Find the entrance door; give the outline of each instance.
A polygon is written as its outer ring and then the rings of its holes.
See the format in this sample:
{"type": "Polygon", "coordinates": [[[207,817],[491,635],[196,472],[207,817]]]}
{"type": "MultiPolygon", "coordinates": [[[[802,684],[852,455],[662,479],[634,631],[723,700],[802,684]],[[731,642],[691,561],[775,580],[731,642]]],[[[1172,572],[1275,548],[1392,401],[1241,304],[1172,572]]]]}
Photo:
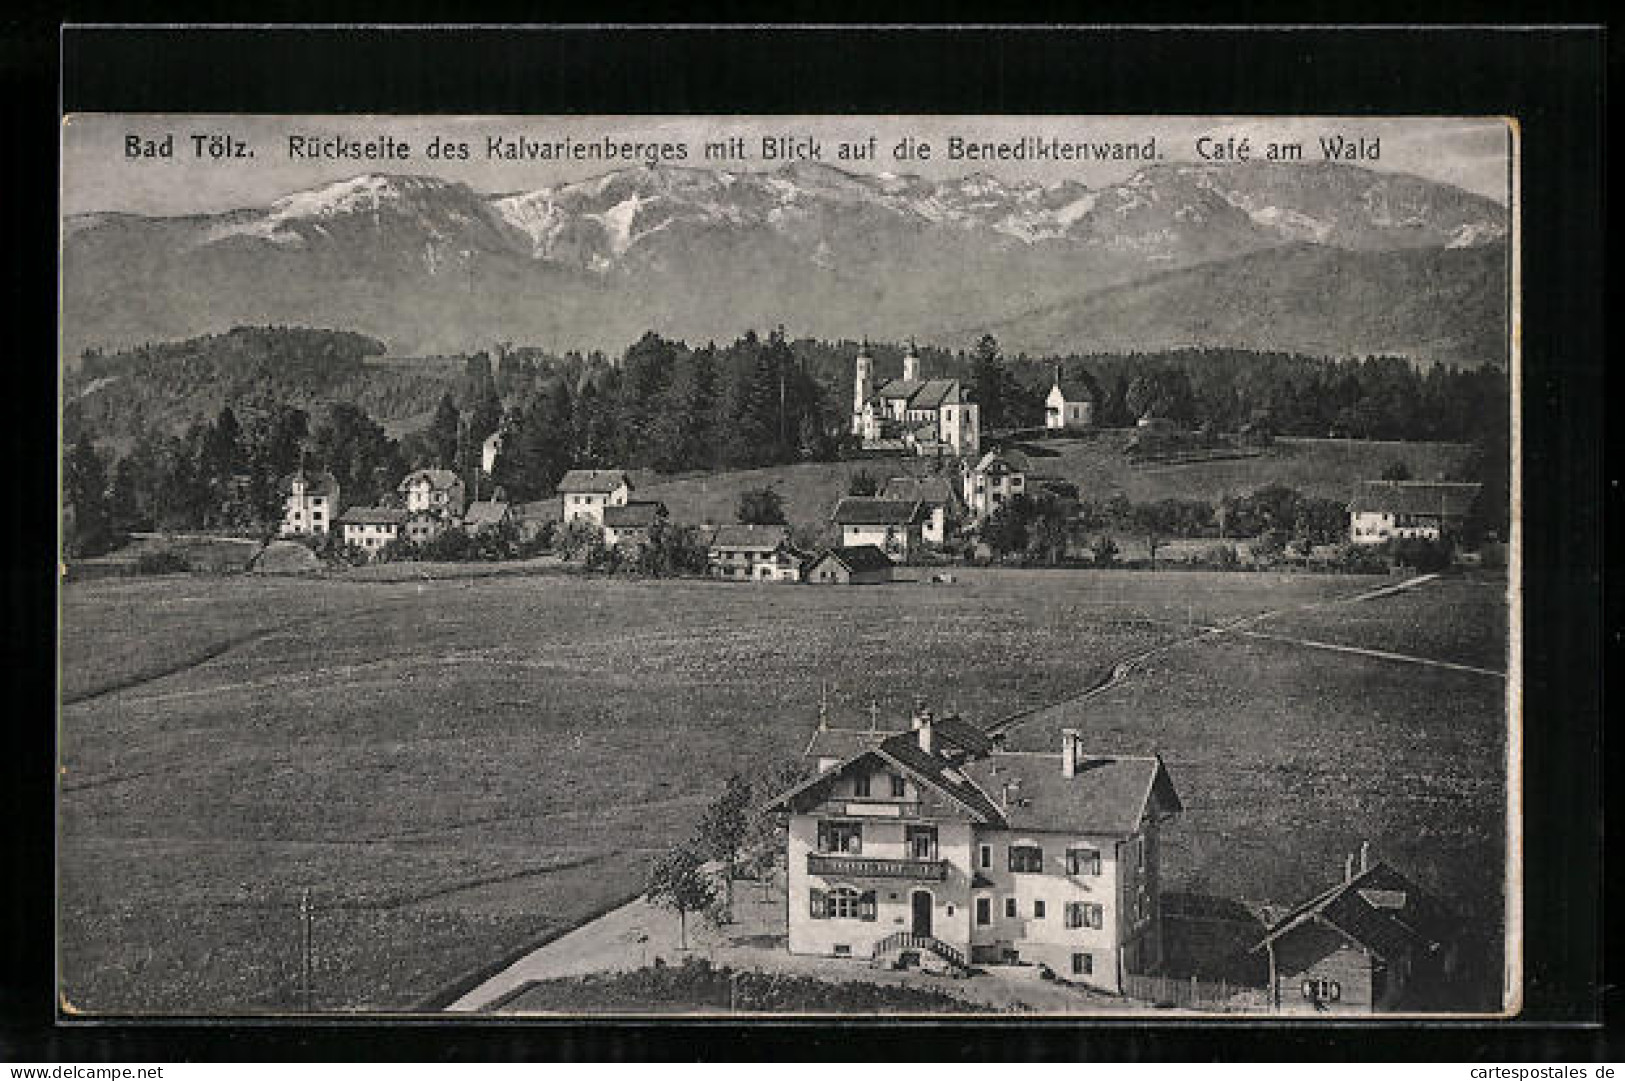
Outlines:
{"type": "Polygon", "coordinates": [[[915,891],[912,896],[912,933],[917,936],[930,937],[932,933],[932,912],[933,902],[932,895],[925,891],[915,891]]]}

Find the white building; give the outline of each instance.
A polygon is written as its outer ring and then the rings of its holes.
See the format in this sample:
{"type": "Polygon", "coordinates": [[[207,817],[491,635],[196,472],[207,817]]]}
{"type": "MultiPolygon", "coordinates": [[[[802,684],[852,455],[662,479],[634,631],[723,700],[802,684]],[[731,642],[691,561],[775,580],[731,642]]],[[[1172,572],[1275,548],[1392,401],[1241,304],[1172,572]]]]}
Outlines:
{"type": "Polygon", "coordinates": [[[465,509],[465,485],[459,476],[451,470],[434,468],[417,470],[407,475],[398,486],[398,491],[403,497],[407,511],[433,514],[448,519],[460,519],[465,509]]]}
{"type": "Polygon", "coordinates": [[[1063,730],[1060,754],[1007,752],[990,747],[985,734],[957,718],[934,719],[929,713],[916,717],[913,730],[889,735],[853,731],[851,740],[815,739],[807,752],[825,766],[817,776],[776,798],[767,809],[788,813],[788,949],[794,953],[962,970],[968,965],[1044,964],[1062,978],[1121,992],[1123,974],[1154,974],[1162,963],[1160,838],[1164,823],[1183,808],[1160,757],[1087,755],[1075,731],[1063,730]]]}
{"type": "Polygon", "coordinates": [[[604,525],[604,509],[609,506],[622,506],[628,502],[632,489],[630,478],[621,470],[573,469],[566,472],[559,482],[558,488],[562,501],[563,521],[567,523],[579,519],[586,519],[601,527],[604,525]]]}
{"type": "Polygon", "coordinates": [[[399,508],[365,507],[351,507],[340,518],[343,541],[367,552],[370,557],[390,542],[403,536],[412,512],[399,508]]]}
{"type": "Polygon", "coordinates": [[[906,561],[919,550],[924,540],[924,526],[930,515],[928,508],[919,500],[848,496],[839,501],[831,518],[840,529],[840,546],[845,547],[875,545],[896,561],[906,561]]]}
{"type": "Polygon", "coordinates": [[[865,343],[856,360],[852,430],[868,448],[899,448],[919,455],[973,457],[980,452],[979,409],[957,379],[921,379],[921,362],[912,341],[903,362],[903,376],[874,389],[873,364],[865,343]]]}
{"type": "Polygon", "coordinates": [[[964,469],[962,481],[962,497],[968,511],[975,518],[984,518],[1015,497],[1027,493],[1027,468],[1025,460],[1021,455],[1003,451],[989,451],[975,465],[964,469]]]}
{"type": "Polygon", "coordinates": [[[327,535],[332,529],[334,521],[340,511],[340,486],[331,473],[299,471],[281,480],[279,490],[283,496],[283,516],[278,528],[278,533],[285,536],[302,535],[327,535]]]}
{"type": "Polygon", "coordinates": [[[1482,486],[1478,484],[1411,481],[1365,481],[1348,507],[1350,518],[1350,541],[1355,544],[1376,545],[1391,539],[1418,538],[1438,541],[1457,532],[1469,514],[1482,486]]]}
{"type": "Polygon", "coordinates": [[[1063,379],[1061,371],[1057,366],[1051,390],[1046,398],[1044,424],[1046,429],[1071,431],[1088,429],[1094,426],[1097,400],[1095,392],[1085,381],[1077,379],[1063,379]]]}

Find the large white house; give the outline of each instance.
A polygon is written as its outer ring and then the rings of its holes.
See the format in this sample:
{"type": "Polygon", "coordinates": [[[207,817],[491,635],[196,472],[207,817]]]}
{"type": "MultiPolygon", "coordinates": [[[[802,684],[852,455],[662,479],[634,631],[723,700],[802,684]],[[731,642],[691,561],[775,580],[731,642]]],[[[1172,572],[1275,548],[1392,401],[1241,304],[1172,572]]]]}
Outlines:
{"type": "Polygon", "coordinates": [[[956,379],[922,379],[919,358],[912,341],[903,363],[903,376],[874,389],[873,361],[865,343],[856,358],[852,431],[870,449],[891,448],[926,456],[974,456],[980,452],[980,409],[956,379]]]}
{"type": "Polygon", "coordinates": [[[962,478],[963,500],[970,514],[979,519],[988,516],[1015,497],[1027,493],[1027,466],[1024,458],[1017,454],[1001,451],[989,451],[973,466],[964,468],[962,478]]]}
{"type": "Polygon", "coordinates": [[[1351,543],[1375,546],[1391,539],[1419,538],[1437,541],[1456,532],[1464,522],[1481,490],[1481,484],[1413,481],[1365,481],[1348,507],[1351,543]]]}
{"type": "Polygon", "coordinates": [[[370,557],[389,543],[404,536],[409,522],[414,517],[413,513],[401,508],[369,507],[351,507],[340,518],[344,542],[361,549],[370,557]]]}
{"type": "Polygon", "coordinates": [[[448,520],[461,518],[465,508],[465,486],[461,478],[452,470],[434,468],[416,470],[405,477],[398,486],[398,491],[403,498],[407,511],[432,514],[448,520]]]}
{"type": "Polygon", "coordinates": [[[283,516],[278,530],[281,535],[325,535],[332,531],[335,519],[340,512],[340,486],[332,474],[327,472],[307,472],[302,469],[280,481],[279,490],[283,496],[283,516]]]}
{"type": "Polygon", "coordinates": [[[1060,753],[1007,752],[992,745],[984,732],[957,718],[936,719],[922,712],[909,731],[896,733],[819,731],[806,753],[822,767],[818,775],[776,798],[766,809],[788,813],[788,947],[790,952],[961,971],[966,965],[1043,964],[1063,978],[1120,992],[1124,973],[1155,973],[1162,962],[1160,838],[1165,822],[1183,808],[1161,758],[1087,754],[1074,730],[1063,730],[1060,753]]]}
{"type": "Polygon", "coordinates": [[[831,518],[840,530],[840,545],[844,547],[871,545],[879,548],[895,560],[906,561],[919,550],[924,540],[924,527],[932,514],[926,504],[919,500],[848,496],[838,502],[831,518]]]}
{"type": "Polygon", "coordinates": [[[632,491],[632,484],[625,471],[610,469],[573,469],[566,472],[559,482],[557,489],[561,496],[563,521],[567,523],[579,519],[589,520],[600,527],[604,526],[604,509],[609,506],[623,506],[628,502],[632,491]]]}

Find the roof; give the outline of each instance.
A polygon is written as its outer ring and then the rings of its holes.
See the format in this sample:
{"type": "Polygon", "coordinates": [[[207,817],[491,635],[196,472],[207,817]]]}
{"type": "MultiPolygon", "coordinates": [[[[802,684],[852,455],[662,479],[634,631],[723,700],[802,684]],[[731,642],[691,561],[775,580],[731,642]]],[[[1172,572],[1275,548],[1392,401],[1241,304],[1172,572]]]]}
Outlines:
{"type": "Polygon", "coordinates": [[[726,549],[772,551],[789,543],[789,527],[782,525],[741,525],[719,525],[709,547],[726,549]]]}
{"type": "Polygon", "coordinates": [[[328,471],[301,471],[283,477],[279,482],[279,492],[283,494],[291,493],[293,481],[302,475],[306,483],[306,495],[333,495],[338,489],[336,478],[328,471]]]}
{"type": "Polygon", "coordinates": [[[1255,950],[1314,920],[1324,922],[1386,960],[1410,952],[1429,953],[1439,949],[1454,936],[1455,917],[1439,903],[1392,867],[1378,860],[1366,870],[1320,894],[1279,918],[1255,950]]]}
{"type": "Polygon", "coordinates": [[[996,463],[1000,463],[1017,472],[1025,472],[1028,468],[1028,464],[1024,456],[1014,452],[998,450],[993,450],[985,453],[973,469],[977,472],[984,472],[996,463]]]}
{"type": "Polygon", "coordinates": [[[1098,400],[1098,393],[1086,380],[1072,376],[1061,377],[1057,376],[1052,385],[1052,391],[1057,388],[1061,391],[1063,399],[1069,402],[1093,402],[1098,400]]]}
{"type": "Polygon", "coordinates": [[[894,565],[892,559],[876,545],[857,545],[851,546],[829,548],[820,553],[812,562],[814,566],[826,558],[833,558],[852,573],[859,573],[890,568],[894,565]]]}
{"type": "Polygon", "coordinates": [[[385,524],[398,526],[405,523],[409,516],[409,512],[400,508],[376,507],[352,507],[345,511],[339,519],[341,524],[385,524]]]}
{"type": "Polygon", "coordinates": [[[904,476],[893,477],[887,480],[879,492],[880,498],[917,501],[933,506],[957,505],[960,501],[956,487],[945,476],[936,475],[924,477],[904,476]]]}
{"type": "Polygon", "coordinates": [[[456,473],[446,469],[433,468],[417,470],[407,475],[400,483],[397,490],[404,491],[420,479],[426,481],[433,490],[449,489],[461,483],[456,473]]]}
{"type": "Polygon", "coordinates": [[[552,499],[515,503],[511,504],[514,515],[521,520],[533,522],[558,521],[562,519],[562,503],[556,498],[552,499]]]}
{"type": "Polygon", "coordinates": [[[836,758],[843,761],[878,745],[898,733],[893,730],[865,729],[837,729],[820,727],[815,729],[802,755],[807,758],[836,758]]]}
{"type": "Polygon", "coordinates": [[[1147,811],[1180,811],[1182,805],[1163,764],[1157,756],[1083,756],[1073,777],[1064,776],[1060,753],[1010,752],[995,751],[985,758],[967,764],[964,771],[987,792],[996,794],[1002,804],[1007,785],[1010,798],[1002,811],[1012,830],[1024,829],[1126,835],[1136,832],[1147,811]]]}
{"type": "Polygon", "coordinates": [[[924,384],[922,380],[916,380],[894,379],[881,386],[876,393],[881,398],[900,399],[912,399],[924,384]]]}
{"type": "Polygon", "coordinates": [[[926,507],[918,500],[849,496],[839,500],[832,516],[834,523],[845,525],[903,525],[920,523],[926,516],[926,507]]]}
{"type": "Polygon", "coordinates": [[[623,484],[632,487],[630,479],[624,470],[610,469],[571,469],[564,474],[557,486],[557,490],[562,493],[611,493],[623,484]]]}
{"type": "Polygon", "coordinates": [[[924,381],[908,403],[912,409],[939,409],[944,402],[957,397],[959,385],[958,380],[946,379],[933,379],[924,381]]]}
{"type": "Polygon", "coordinates": [[[498,525],[509,515],[511,507],[510,503],[491,500],[477,500],[470,503],[464,513],[464,523],[475,526],[498,525]]]}
{"type": "Polygon", "coordinates": [[[611,528],[645,528],[652,525],[657,518],[666,514],[666,506],[660,501],[633,501],[626,504],[605,507],[603,514],[603,526],[611,528]]]}
{"type": "Polygon", "coordinates": [[[1464,517],[1469,511],[1481,488],[1481,484],[1411,481],[1364,481],[1348,508],[1350,513],[1374,513],[1439,515],[1447,517],[1464,517]]]}

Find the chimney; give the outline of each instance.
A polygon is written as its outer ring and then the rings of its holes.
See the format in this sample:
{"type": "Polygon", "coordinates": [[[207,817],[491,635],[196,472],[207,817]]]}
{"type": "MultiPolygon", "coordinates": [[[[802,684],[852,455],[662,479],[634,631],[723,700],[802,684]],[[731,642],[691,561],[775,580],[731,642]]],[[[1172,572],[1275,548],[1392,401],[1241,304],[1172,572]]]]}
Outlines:
{"type": "Polygon", "coordinates": [[[1369,869],[1369,841],[1362,841],[1359,851],[1359,869],[1362,874],[1369,869]]]}
{"type": "Polygon", "coordinates": [[[1064,727],[1061,731],[1062,755],[1062,772],[1064,777],[1070,778],[1076,776],[1079,756],[1079,730],[1064,727]]]}
{"type": "Polygon", "coordinates": [[[928,754],[933,753],[933,718],[928,710],[916,719],[916,725],[920,749],[928,754]]]}
{"type": "Polygon", "coordinates": [[[1345,875],[1344,879],[1345,883],[1351,882],[1353,877],[1353,871],[1355,856],[1351,853],[1346,856],[1345,861],[1345,875]]]}
{"type": "Polygon", "coordinates": [[[1009,808],[1011,801],[1012,786],[1009,782],[1005,782],[1001,787],[1000,793],[1001,805],[1005,808],[1009,808]]]}

